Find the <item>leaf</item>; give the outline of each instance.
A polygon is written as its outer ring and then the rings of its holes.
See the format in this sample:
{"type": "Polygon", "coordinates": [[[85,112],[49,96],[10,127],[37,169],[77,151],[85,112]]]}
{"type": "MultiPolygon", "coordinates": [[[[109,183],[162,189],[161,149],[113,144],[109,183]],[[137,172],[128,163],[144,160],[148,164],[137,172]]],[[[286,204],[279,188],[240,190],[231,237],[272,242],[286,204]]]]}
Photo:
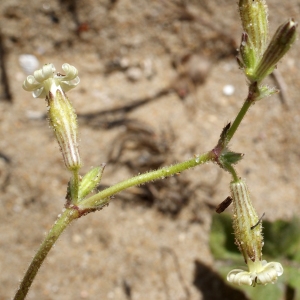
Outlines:
{"type": "Polygon", "coordinates": [[[224,151],[220,157],[220,161],[222,161],[224,165],[228,164],[230,165],[238,163],[244,156],[244,154],[242,153],[238,153],[230,151],[224,151]]]}

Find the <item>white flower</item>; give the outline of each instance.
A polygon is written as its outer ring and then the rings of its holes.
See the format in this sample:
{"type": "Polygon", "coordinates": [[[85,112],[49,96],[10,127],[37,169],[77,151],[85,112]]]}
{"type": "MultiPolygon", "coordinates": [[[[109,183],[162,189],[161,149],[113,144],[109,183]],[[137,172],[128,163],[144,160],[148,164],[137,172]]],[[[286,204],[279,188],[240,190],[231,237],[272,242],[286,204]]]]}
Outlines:
{"type": "Polygon", "coordinates": [[[80,82],[77,69],[75,67],[66,63],[61,66],[66,75],[58,73],[55,76],[55,68],[53,64],[46,64],[40,69],[34,72],[34,74],[27,77],[23,84],[23,88],[28,91],[32,91],[33,97],[38,98],[46,98],[48,107],[48,117],[50,125],[52,128],[61,150],[66,168],[73,172],[77,172],[81,166],[81,161],[78,146],[78,130],[77,117],[74,109],[66,94],[65,93],[76,86],[80,82]]]}
{"type": "Polygon", "coordinates": [[[235,269],[229,272],[227,276],[227,280],[232,283],[240,285],[242,284],[251,286],[255,286],[256,284],[260,284],[265,285],[269,283],[276,283],[277,277],[283,275],[283,268],[281,264],[276,262],[272,262],[268,263],[264,260],[262,261],[252,262],[250,259],[248,262],[249,271],[245,271],[240,269],[235,269]]]}
{"type": "Polygon", "coordinates": [[[65,75],[58,73],[55,75],[56,70],[53,64],[46,64],[40,69],[34,72],[34,75],[29,75],[26,79],[23,84],[23,89],[27,91],[32,91],[33,97],[36,98],[45,98],[48,94],[50,90],[54,95],[57,89],[66,92],[73,88],[77,86],[80,81],[77,70],[75,67],[66,63],[62,65],[62,70],[67,74],[65,75]]]}

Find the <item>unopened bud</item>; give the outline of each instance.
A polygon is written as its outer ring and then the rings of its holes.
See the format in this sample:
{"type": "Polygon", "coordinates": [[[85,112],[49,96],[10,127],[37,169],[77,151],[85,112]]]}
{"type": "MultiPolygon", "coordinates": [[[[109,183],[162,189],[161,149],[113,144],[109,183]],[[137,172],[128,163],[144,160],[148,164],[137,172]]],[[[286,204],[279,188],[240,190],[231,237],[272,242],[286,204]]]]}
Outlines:
{"type": "Polygon", "coordinates": [[[294,42],[296,38],[296,28],[298,24],[292,19],[290,19],[279,27],[270,42],[268,47],[263,55],[263,56],[256,68],[254,72],[255,76],[258,81],[262,79],[271,73],[274,69],[279,60],[285,55],[290,48],[294,42]]]}
{"type": "Polygon", "coordinates": [[[256,61],[259,59],[265,50],[267,45],[269,27],[268,29],[268,15],[267,6],[264,0],[239,0],[239,10],[243,28],[248,37],[248,43],[250,50],[247,51],[251,57],[254,51],[256,61]]]}
{"type": "Polygon", "coordinates": [[[96,167],[90,170],[82,179],[80,183],[79,188],[78,197],[79,201],[83,199],[94,190],[99,183],[100,183],[104,169],[105,165],[103,163],[101,167],[96,167]]]}

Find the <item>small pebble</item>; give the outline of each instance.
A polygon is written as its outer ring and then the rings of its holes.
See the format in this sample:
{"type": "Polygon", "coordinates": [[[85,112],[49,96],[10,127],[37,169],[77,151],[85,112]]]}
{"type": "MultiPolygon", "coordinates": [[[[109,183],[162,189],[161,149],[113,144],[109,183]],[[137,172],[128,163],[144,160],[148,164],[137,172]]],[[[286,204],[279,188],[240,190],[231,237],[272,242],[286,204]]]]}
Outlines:
{"type": "Polygon", "coordinates": [[[136,81],[140,80],[143,74],[142,75],[142,70],[140,68],[136,67],[132,67],[128,69],[126,73],[128,79],[132,81],[136,81]]]}
{"type": "Polygon", "coordinates": [[[39,62],[35,55],[28,54],[23,54],[19,56],[19,63],[23,71],[28,75],[34,74],[32,73],[37,70],[39,66],[39,62]]]}
{"type": "Polygon", "coordinates": [[[234,86],[232,85],[225,85],[223,88],[223,94],[227,96],[229,96],[233,95],[233,94],[235,90],[234,86]]]}
{"type": "Polygon", "coordinates": [[[148,58],[144,60],[143,63],[144,74],[147,79],[151,79],[153,76],[155,72],[154,67],[153,61],[149,58],[148,58]]]}
{"type": "Polygon", "coordinates": [[[80,235],[76,234],[75,233],[72,237],[73,242],[77,244],[82,242],[82,237],[80,235]]]}

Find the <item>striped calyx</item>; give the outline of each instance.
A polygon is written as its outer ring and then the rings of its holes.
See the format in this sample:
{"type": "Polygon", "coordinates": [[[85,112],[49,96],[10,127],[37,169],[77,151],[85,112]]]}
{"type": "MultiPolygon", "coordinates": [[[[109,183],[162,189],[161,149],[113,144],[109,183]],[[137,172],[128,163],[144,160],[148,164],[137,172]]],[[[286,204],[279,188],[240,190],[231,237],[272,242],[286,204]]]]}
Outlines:
{"type": "Polygon", "coordinates": [[[274,69],[279,61],[287,52],[289,50],[296,39],[296,29],[298,24],[292,18],[284,23],[277,29],[261,59],[256,67],[255,71],[255,75],[258,81],[262,79],[271,73],[274,69]]]}
{"type": "Polygon", "coordinates": [[[250,197],[248,188],[246,184],[242,179],[237,181],[231,182],[230,187],[231,192],[231,196],[233,200],[233,207],[234,211],[233,218],[233,225],[235,237],[235,241],[239,249],[243,255],[246,263],[248,263],[249,260],[253,262],[261,260],[262,256],[262,247],[263,243],[262,230],[262,225],[252,204],[250,197]]]}
{"type": "Polygon", "coordinates": [[[60,86],[56,86],[51,88],[51,90],[46,98],[49,106],[48,114],[49,118],[49,122],[54,132],[62,153],[65,165],[68,170],[72,171],[79,170],[81,165],[81,161],[78,148],[78,133],[77,118],[74,109],[65,93],[62,90],[60,86]],[[52,91],[55,93],[54,95],[52,91]]]}

